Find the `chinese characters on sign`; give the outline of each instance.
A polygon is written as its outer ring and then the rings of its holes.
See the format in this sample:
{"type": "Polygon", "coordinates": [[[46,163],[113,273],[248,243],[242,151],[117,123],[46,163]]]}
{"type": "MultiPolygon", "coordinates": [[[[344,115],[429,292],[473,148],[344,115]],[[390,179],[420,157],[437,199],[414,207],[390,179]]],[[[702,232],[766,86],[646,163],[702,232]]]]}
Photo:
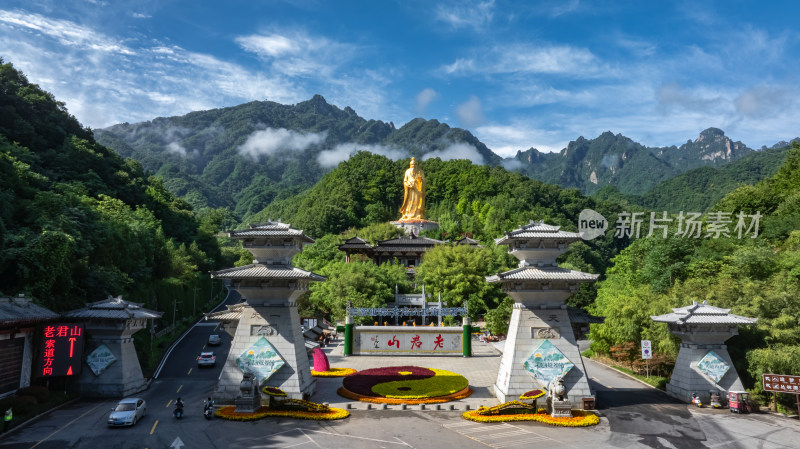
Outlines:
{"type": "Polygon", "coordinates": [[[354,353],[385,353],[410,355],[417,354],[431,355],[440,354],[462,354],[463,350],[462,345],[463,334],[461,329],[417,328],[419,329],[409,328],[408,330],[378,331],[373,330],[358,332],[354,339],[354,353]]]}
{"type": "Polygon", "coordinates": [[[42,330],[42,342],[43,346],[39,360],[37,375],[41,377],[70,376],[79,374],[81,370],[84,339],[84,324],[66,324],[45,325],[42,330]]]}
{"type": "Polygon", "coordinates": [[[767,391],[800,394],[800,376],[781,375],[769,374],[762,374],[763,391],[767,391]]]}
{"type": "MultiPolygon", "coordinates": [[[[669,217],[667,212],[663,211],[658,217],[656,212],[650,212],[648,231],[646,237],[657,235],[667,239],[671,225],[675,231],[671,235],[682,238],[704,238],[735,237],[739,239],[746,237],[754,238],[758,237],[760,218],[764,216],[757,212],[751,215],[740,212],[736,216],[729,212],[716,211],[705,214],[705,221],[701,219],[702,213],[681,211],[676,217],[669,217]]],[[[640,238],[642,234],[641,226],[645,221],[645,212],[637,212],[629,213],[624,211],[618,214],[614,236],[617,238],[630,237],[640,238]]]]}

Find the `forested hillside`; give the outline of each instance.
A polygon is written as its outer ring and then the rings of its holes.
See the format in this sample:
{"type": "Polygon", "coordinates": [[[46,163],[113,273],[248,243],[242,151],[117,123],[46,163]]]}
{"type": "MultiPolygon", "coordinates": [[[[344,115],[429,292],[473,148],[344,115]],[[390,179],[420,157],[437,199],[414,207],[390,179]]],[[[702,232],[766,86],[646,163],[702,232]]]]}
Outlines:
{"type": "MultiPolygon", "coordinates": [[[[647,339],[653,340],[655,353],[675,357],[679,342],[669,335],[664,324],[656,324],[649,318],[692,303],[706,301],[711,305],[731,309],[731,313],[759,319],[756,325],[740,327],[740,335],[728,341],[727,346],[746,385],[760,391],[760,373],[794,373],[800,371],[800,340],[796,326],[800,319],[800,145],[795,143],[777,173],[753,186],[742,186],[729,193],[709,210],[731,212],[730,235],[705,235],[701,238],[680,238],[672,234],[666,239],[655,237],[638,239],[613,259],[613,264],[599,288],[593,312],[607,318],[604,324],[593,325],[590,336],[594,351],[608,353],[612,347],[647,339]],[[740,238],[735,228],[739,211],[749,216],[761,215],[756,239],[752,230],[740,238]]],[[[748,227],[752,224],[751,216],[745,220],[748,227]]],[[[707,225],[714,216],[705,215],[707,225]]]]}
{"type": "MultiPolygon", "coordinates": [[[[203,298],[209,298],[208,276],[204,280],[196,273],[209,270],[221,256],[214,234],[220,214],[209,214],[206,220],[199,219],[186,202],[170,193],[159,179],[146,175],[139,162],[123,158],[95,141],[90,130],[82,127],[53,96],[32,83],[9,63],[0,63],[0,295],[26,294],[53,311],[63,311],[84,306],[88,302],[118,295],[168,313],[165,318],[172,319],[173,300],[192,296],[190,291],[197,286],[203,298]]],[[[177,309],[180,317],[192,310],[190,299],[177,309]]]]}
{"type": "Polygon", "coordinates": [[[266,101],[256,101],[233,107],[195,112],[180,117],[158,118],[148,122],[133,124],[126,123],[95,131],[98,141],[114,149],[122,155],[139,161],[145,169],[163,178],[167,188],[196,207],[227,207],[241,218],[263,209],[275,199],[285,198],[312,186],[326,173],[351,154],[363,149],[399,158],[414,156],[422,158],[429,154],[452,154],[457,151],[461,157],[470,157],[492,165],[499,164],[500,158],[467,131],[450,127],[435,120],[414,119],[397,130],[393,124],[361,118],[349,107],[341,109],[318,96],[292,106],[266,101]]]}
{"type": "Polygon", "coordinates": [[[742,185],[752,185],[776,173],[786,157],[790,144],[752,152],[734,161],[716,168],[712,167],[695,168],[660,183],[641,196],[633,195],[622,195],[614,186],[608,186],[595,193],[593,196],[638,205],[649,210],[674,212],[685,211],[704,212],[718,202],[728,193],[742,185]]]}

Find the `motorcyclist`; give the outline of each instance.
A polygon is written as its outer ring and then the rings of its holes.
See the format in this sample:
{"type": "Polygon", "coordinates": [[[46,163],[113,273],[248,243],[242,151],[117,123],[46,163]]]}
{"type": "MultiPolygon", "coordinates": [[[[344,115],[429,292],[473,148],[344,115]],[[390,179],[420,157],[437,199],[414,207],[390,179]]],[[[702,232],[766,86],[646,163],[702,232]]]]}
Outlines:
{"type": "Polygon", "coordinates": [[[175,408],[174,413],[178,418],[178,412],[183,413],[184,404],[180,397],[178,397],[175,403],[175,408]]]}
{"type": "Polygon", "coordinates": [[[214,402],[211,397],[208,397],[207,400],[204,401],[204,410],[211,408],[214,406],[214,402]]]}

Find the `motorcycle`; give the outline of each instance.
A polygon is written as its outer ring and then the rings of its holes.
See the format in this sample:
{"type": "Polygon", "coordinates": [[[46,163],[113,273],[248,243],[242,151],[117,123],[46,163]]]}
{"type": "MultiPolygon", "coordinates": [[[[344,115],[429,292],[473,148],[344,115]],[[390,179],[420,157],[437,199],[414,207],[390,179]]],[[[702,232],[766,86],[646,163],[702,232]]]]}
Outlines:
{"type": "Polygon", "coordinates": [[[175,408],[173,412],[176,419],[181,419],[181,418],[183,415],[183,405],[181,404],[176,404],[175,408]]]}
{"type": "Polygon", "coordinates": [[[204,417],[209,420],[212,419],[214,413],[213,410],[213,405],[206,405],[204,409],[204,417]]]}
{"type": "Polygon", "coordinates": [[[697,406],[697,407],[702,408],[702,403],[700,397],[695,393],[693,393],[692,396],[692,403],[697,406]]]}

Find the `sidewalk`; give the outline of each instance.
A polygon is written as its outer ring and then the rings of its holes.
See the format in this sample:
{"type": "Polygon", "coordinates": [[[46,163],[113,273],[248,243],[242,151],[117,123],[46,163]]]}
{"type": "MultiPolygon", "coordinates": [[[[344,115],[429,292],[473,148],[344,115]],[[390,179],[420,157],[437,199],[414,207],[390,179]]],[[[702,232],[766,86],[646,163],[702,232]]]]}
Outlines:
{"type": "MultiPolygon", "coordinates": [[[[448,409],[452,404],[456,410],[476,409],[481,406],[492,406],[500,404],[493,393],[492,387],[496,380],[502,354],[492,345],[473,340],[473,357],[449,356],[343,356],[343,339],[339,338],[329,346],[322,349],[328,357],[331,367],[342,368],[352,368],[360,371],[372,368],[409,365],[448,370],[466,377],[474,393],[467,398],[441,404],[442,409],[448,409]]],[[[327,402],[333,407],[365,410],[369,404],[373,409],[382,409],[382,404],[370,404],[356,401],[339,396],[336,392],[342,384],[342,378],[326,378],[316,377],[316,391],[310,400],[319,403],[327,402]]],[[[386,409],[401,410],[401,405],[388,404],[386,409]]],[[[436,404],[427,404],[426,409],[436,409],[436,404]]],[[[409,406],[410,409],[419,409],[419,405],[409,406]]]]}

